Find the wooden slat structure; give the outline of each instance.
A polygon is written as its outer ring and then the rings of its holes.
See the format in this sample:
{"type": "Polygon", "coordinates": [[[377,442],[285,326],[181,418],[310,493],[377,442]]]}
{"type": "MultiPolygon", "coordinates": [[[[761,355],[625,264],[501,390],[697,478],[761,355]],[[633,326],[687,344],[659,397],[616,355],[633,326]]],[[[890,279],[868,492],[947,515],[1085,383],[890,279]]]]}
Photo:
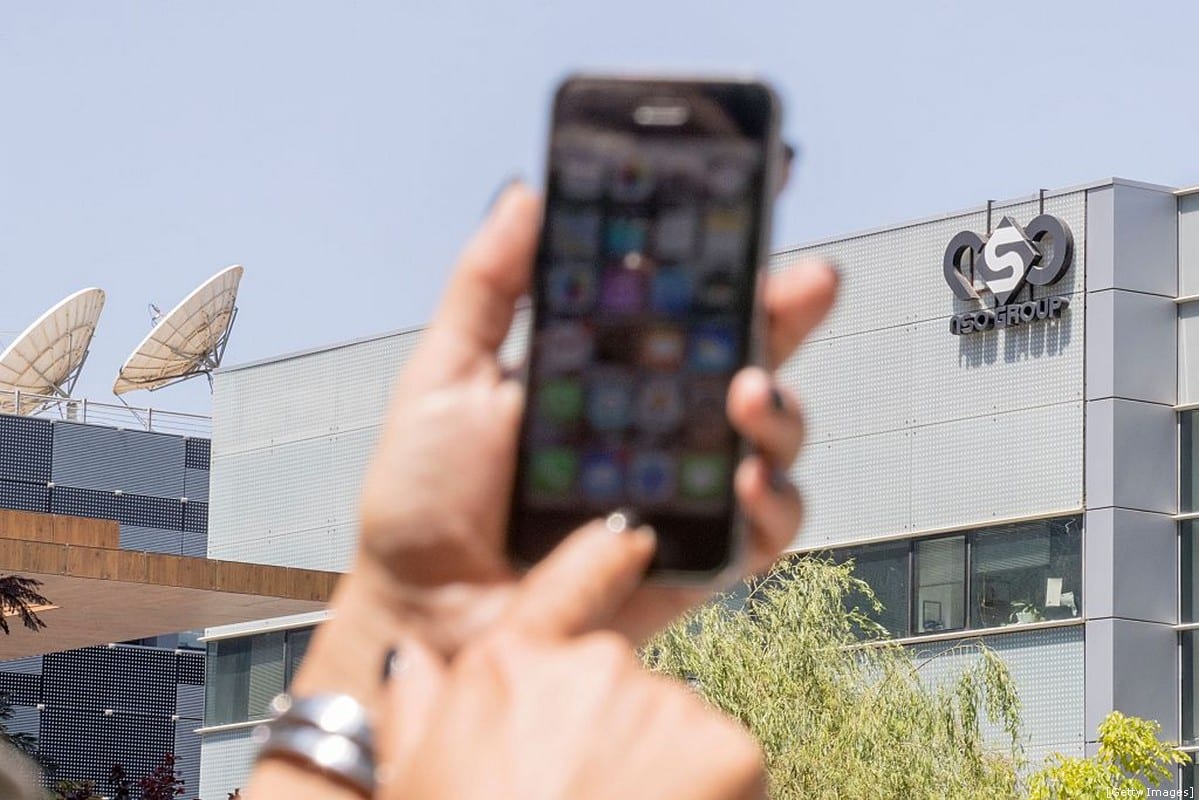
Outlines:
{"type": "Polygon", "coordinates": [[[26,630],[17,619],[9,617],[11,635],[0,635],[0,660],[208,627],[323,610],[340,574],[313,570],[207,559],[119,549],[119,525],[113,521],[6,510],[0,510],[0,575],[18,575],[43,581],[40,591],[55,606],[39,614],[48,627],[38,632],[26,630]]]}

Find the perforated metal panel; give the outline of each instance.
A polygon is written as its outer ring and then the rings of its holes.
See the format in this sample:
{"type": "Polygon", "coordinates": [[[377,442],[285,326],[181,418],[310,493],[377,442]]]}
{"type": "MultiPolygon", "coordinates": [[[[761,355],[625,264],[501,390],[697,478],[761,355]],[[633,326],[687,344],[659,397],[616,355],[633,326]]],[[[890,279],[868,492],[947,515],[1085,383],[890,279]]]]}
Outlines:
{"type": "Polygon", "coordinates": [[[415,345],[419,332],[408,332],[222,373],[216,376],[208,551],[209,557],[280,565],[339,570],[348,568],[357,534],[357,500],[363,472],[374,447],[395,377],[415,345]],[[302,419],[295,418],[293,410],[302,409],[302,419]]]}
{"type": "Polygon", "coordinates": [[[4,508],[44,513],[48,513],[50,509],[50,491],[45,484],[28,483],[20,481],[0,479],[0,508],[4,508]]]}
{"type": "Polygon", "coordinates": [[[51,476],[52,434],[51,424],[48,420],[0,414],[0,477],[41,482],[49,481],[51,476]]]}
{"type": "MultiPolygon", "coordinates": [[[[1011,672],[1022,705],[1021,712],[1023,741],[1031,763],[1052,751],[1073,752],[1085,746],[1083,627],[1079,626],[1022,633],[986,637],[985,643],[1000,656],[1011,672]]],[[[937,685],[950,681],[979,658],[976,650],[962,647],[961,641],[912,646],[908,648],[919,668],[921,677],[937,685]]],[[[1001,745],[1005,739],[1002,729],[993,723],[983,722],[984,739],[992,745],[1001,745]]]]}
{"type": "MultiPolygon", "coordinates": [[[[801,547],[1076,508],[1082,505],[1083,358],[1085,233],[1085,192],[1047,198],[1044,210],[1065,220],[1074,234],[1074,265],[1056,286],[1033,288],[1032,297],[1067,294],[1072,300],[1062,319],[964,336],[949,333],[949,317],[973,306],[955,298],[942,277],[942,258],[950,238],[963,229],[986,234],[986,213],[974,212],[783,253],[772,259],[772,269],[780,269],[809,254],[830,257],[838,262],[842,276],[839,305],[803,349],[780,369],[780,380],[801,395],[809,425],[809,444],[795,474],[804,492],[808,510],[805,528],[795,542],[801,547]]],[[[1006,214],[1025,224],[1040,211],[1035,201],[995,207],[994,225],[1006,214]]]]}
{"type": "Polygon", "coordinates": [[[184,497],[185,440],[178,436],[62,422],[54,422],[54,442],[53,481],[63,485],[104,490],[121,490],[126,493],[173,498],[184,497]]]}
{"type": "Polygon", "coordinates": [[[245,729],[204,735],[201,741],[201,760],[199,796],[203,798],[222,798],[240,788],[246,788],[252,767],[256,748],[251,738],[251,731],[245,729]]]}

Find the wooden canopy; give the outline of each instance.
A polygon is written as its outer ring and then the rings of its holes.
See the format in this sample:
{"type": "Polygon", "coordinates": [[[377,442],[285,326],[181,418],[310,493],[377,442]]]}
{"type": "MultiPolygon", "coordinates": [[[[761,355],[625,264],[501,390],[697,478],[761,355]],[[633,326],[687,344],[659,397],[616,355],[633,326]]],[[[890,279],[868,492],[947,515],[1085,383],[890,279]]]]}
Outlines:
{"type": "Polygon", "coordinates": [[[154,636],[168,633],[323,610],[340,575],[335,573],[119,549],[119,525],[113,521],[6,510],[0,510],[0,576],[12,574],[42,581],[40,591],[52,604],[37,613],[48,627],[36,632],[25,629],[18,618],[8,617],[11,635],[0,634],[0,660],[154,636]]]}

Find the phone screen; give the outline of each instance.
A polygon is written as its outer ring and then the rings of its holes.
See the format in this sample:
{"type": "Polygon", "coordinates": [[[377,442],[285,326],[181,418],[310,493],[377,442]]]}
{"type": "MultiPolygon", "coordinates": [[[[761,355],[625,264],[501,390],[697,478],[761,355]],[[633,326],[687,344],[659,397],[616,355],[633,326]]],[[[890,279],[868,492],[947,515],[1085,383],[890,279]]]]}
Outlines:
{"type": "Polygon", "coordinates": [[[536,266],[527,401],[521,436],[511,530],[511,548],[522,560],[536,560],[581,522],[628,508],[657,529],[658,555],[652,569],[689,572],[718,570],[734,555],[735,504],[731,480],[742,448],[726,417],[725,400],[732,377],[749,359],[765,195],[771,104],[759,111],[730,84],[652,84],[621,82],[569,85],[559,94],[551,137],[545,219],[536,266]]]}

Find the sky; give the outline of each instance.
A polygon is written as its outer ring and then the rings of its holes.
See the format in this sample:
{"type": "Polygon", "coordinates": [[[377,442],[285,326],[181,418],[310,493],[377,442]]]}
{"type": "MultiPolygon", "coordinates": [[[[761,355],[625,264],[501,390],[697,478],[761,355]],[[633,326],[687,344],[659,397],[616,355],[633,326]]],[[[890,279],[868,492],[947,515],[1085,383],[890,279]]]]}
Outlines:
{"type": "MultiPolygon", "coordinates": [[[[105,289],[108,301],[75,395],[108,402],[118,367],[150,328],[148,302],[167,310],[209,275],[232,263],[245,265],[237,321],[224,361],[232,365],[423,323],[429,318],[458,252],[499,186],[513,175],[540,184],[550,99],[555,84],[570,71],[757,73],[775,84],[785,104],[784,135],[803,152],[775,220],[775,245],[782,247],[1114,176],[1180,187],[1199,184],[1199,75],[1192,57],[1199,5],[1187,1],[1138,3],[1091,0],[979,2],[653,2],[649,0],[526,2],[377,1],[0,2],[0,331],[17,332],[65,295],[91,285],[105,289]]],[[[203,380],[154,392],[126,395],[131,404],[206,413],[211,401],[203,380]]]]}

